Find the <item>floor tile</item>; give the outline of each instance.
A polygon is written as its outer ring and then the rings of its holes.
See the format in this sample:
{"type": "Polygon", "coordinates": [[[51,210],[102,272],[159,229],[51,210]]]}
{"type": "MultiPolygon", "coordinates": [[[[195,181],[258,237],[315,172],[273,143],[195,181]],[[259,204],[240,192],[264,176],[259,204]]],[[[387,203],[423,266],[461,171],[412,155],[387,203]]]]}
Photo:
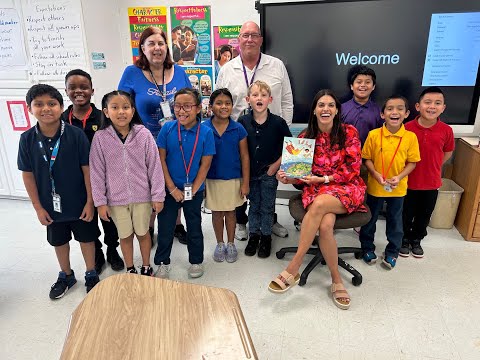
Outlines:
{"type": "MultiPolygon", "coordinates": [[[[284,294],[271,294],[267,288],[270,281],[284,269],[292,258],[291,254],[277,260],[275,253],[283,246],[297,246],[299,233],[294,227],[286,205],[277,205],[278,221],[290,231],[287,238],[273,238],[271,256],[266,259],[244,256],[245,242],[236,242],[240,257],[236,263],[215,263],[212,259],[215,243],[210,215],[201,215],[205,240],[205,275],[197,279],[188,279],[188,254],[186,246],[174,241],[171,258],[172,266],[170,279],[230,289],[236,294],[260,359],[342,359],[346,360],[386,358],[398,360],[480,360],[480,336],[477,328],[480,323],[480,308],[477,304],[480,291],[480,244],[465,241],[455,229],[447,230],[429,229],[429,234],[422,244],[425,250],[424,259],[402,258],[394,270],[388,271],[380,263],[370,266],[350,255],[343,255],[344,259],[357,269],[363,275],[363,283],[357,287],[351,284],[351,275],[340,269],[346,287],[353,301],[349,311],[340,310],[333,304],[329,290],[331,279],[327,266],[320,266],[312,271],[305,286],[295,286],[284,294]]],[[[54,359],[60,356],[71,314],[85,296],[84,275],[84,264],[78,243],[71,241],[71,264],[76,273],[78,282],[63,299],[51,301],[47,294],[59,271],[54,251],[46,241],[45,228],[39,224],[31,204],[26,201],[0,200],[0,268],[3,272],[0,282],[0,338],[9,340],[0,342],[1,359],[54,359]]],[[[352,230],[339,230],[334,233],[339,246],[359,246],[358,237],[352,230]]],[[[377,255],[381,256],[386,245],[384,220],[379,220],[377,230],[377,255]]],[[[141,260],[138,244],[135,240],[135,264],[140,266],[141,260]]],[[[102,274],[101,279],[116,274],[108,265],[102,274]]],[[[312,257],[305,256],[304,267],[312,257]]],[[[152,265],[155,247],[150,255],[152,265]]]]}

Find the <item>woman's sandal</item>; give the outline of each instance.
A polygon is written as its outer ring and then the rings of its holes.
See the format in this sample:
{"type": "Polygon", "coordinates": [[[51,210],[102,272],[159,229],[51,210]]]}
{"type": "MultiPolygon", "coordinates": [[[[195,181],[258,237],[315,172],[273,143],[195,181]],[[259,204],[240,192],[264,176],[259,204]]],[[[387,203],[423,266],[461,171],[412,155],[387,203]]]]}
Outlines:
{"type": "Polygon", "coordinates": [[[268,287],[269,290],[275,293],[281,293],[285,292],[298,283],[300,279],[300,274],[298,274],[294,276],[286,271],[287,270],[284,270],[273,280],[270,283],[268,287]]]}
{"type": "Polygon", "coordinates": [[[332,283],[331,288],[332,298],[335,305],[339,308],[345,310],[349,309],[350,305],[350,297],[343,284],[341,283],[332,283]]]}

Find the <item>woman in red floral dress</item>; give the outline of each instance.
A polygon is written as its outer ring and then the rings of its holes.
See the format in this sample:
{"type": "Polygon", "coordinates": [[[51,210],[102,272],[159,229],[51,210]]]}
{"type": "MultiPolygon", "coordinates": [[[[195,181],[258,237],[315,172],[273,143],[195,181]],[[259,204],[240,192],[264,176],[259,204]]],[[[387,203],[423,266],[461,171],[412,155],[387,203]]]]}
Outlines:
{"type": "Polygon", "coordinates": [[[321,90],[316,94],[311,107],[311,113],[307,129],[298,136],[316,139],[312,174],[299,180],[285,177],[285,172],[278,170],[277,179],[285,184],[303,184],[302,202],[307,211],[302,223],[297,253],[284,271],[270,283],[269,289],[274,292],[284,292],[299,281],[299,268],[318,231],[320,235],[320,248],[331,273],[332,281],[331,291],[335,305],[342,309],[348,309],[350,305],[350,298],[344,286],[338,270],[338,261],[337,244],[333,234],[336,215],[366,210],[363,204],[366,186],[360,175],[361,159],[361,145],[356,128],[350,125],[342,124],[340,120],[340,102],[331,90],[321,90]]]}

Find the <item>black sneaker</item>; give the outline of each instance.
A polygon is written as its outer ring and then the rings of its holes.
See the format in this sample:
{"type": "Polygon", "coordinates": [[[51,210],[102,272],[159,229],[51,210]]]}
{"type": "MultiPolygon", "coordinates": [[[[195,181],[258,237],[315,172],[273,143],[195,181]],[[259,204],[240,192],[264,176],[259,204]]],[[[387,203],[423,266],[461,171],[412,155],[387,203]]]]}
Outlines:
{"type": "Polygon", "coordinates": [[[153,276],[153,268],[149,265],[147,266],[142,266],[141,269],[141,275],[149,276],[153,276]]]}
{"type": "Polygon", "coordinates": [[[184,228],[183,224],[179,224],[175,226],[174,237],[176,237],[180,243],[186,245],[187,243],[187,233],[184,228]]]}
{"type": "Polygon", "coordinates": [[[74,274],[74,272],[72,269],[72,273],[69,275],[62,271],[60,271],[57,281],[52,285],[49,295],[50,299],[58,299],[64,296],[67,292],[77,281],[74,274]]]}
{"type": "Polygon", "coordinates": [[[96,248],[95,251],[95,269],[98,275],[99,275],[102,273],[104,265],[105,265],[105,258],[103,252],[101,248],[96,248]]]}
{"type": "Polygon", "coordinates": [[[257,250],[260,240],[260,235],[251,233],[249,236],[249,239],[247,245],[245,249],[245,255],[249,256],[253,256],[256,254],[257,250]]]}
{"type": "Polygon", "coordinates": [[[424,256],[424,252],[422,247],[421,246],[419,241],[417,242],[413,242],[411,246],[411,248],[412,256],[416,258],[423,258],[424,256]]]}
{"type": "Polygon", "coordinates": [[[135,267],[133,265],[131,268],[127,268],[126,273],[137,274],[138,274],[138,273],[135,267]]]}
{"type": "Polygon", "coordinates": [[[88,293],[100,280],[98,275],[96,271],[94,270],[90,270],[92,271],[87,271],[85,274],[85,280],[86,292],[88,293]]]}
{"type": "Polygon", "coordinates": [[[262,235],[261,238],[259,247],[258,252],[258,257],[262,258],[266,258],[270,256],[271,252],[271,244],[272,240],[271,235],[262,235]]]}
{"type": "Polygon", "coordinates": [[[107,261],[111,266],[112,270],[116,271],[120,271],[124,269],[125,267],[124,263],[122,259],[119,255],[117,249],[114,247],[109,247],[107,250],[107,261]]]}
{"type": "Polygon", "coordinates": [[[401,247],[399,251],[399,255],[403,257],[409,257],[410,251],[410,244],[408,240],[409,239],[404,239],[403,238],[401,247]]]}

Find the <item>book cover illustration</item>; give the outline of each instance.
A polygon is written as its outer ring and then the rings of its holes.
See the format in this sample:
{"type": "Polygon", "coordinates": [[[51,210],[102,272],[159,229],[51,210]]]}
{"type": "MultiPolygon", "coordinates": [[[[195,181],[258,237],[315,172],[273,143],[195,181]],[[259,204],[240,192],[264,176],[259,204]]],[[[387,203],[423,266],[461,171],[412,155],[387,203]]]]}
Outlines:
{"type": "Polygon", "coordinates": [[[310,139],[289,137],[285,137],[283,144],[282,159],[280,168],[285,172],[287,177],[296,178],[301,178],[311,173],[315,146],[315,139],[310,139]]]}

